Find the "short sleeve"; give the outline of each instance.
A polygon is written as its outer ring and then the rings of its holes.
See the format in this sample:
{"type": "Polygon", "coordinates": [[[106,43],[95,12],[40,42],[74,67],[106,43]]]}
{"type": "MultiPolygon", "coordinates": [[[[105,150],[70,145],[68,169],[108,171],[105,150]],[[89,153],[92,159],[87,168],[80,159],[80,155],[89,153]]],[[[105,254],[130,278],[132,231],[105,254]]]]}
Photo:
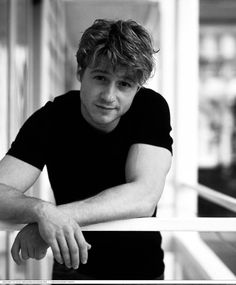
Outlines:
{"type": "Polygon", "coordinates": [[[153,145],[162,147],[168,149],[172,154],[172,148],[173,140],[170,134],[171,130],[172,130],[170,122],[170,113],[168,104],[164,97],[150,89],[144,88],[137,99],[134,103],[135,107],[133,113],[135,113],[134,118],[136,119],[131,128],[132,138],[132,143],[140,143],[153,145]]]}
{"type": "Polygon", "coordinates": [[[48,102],[46,105],[41,108],[28,118],[19,131],[9,150],[8,150],[7,154],[17,158],[34,166],[41,170],[42,170],[46,162],[46,157],[48,134],[48,126],[50,118],[49,114],[50,112],[52,102],[48,102]]]}

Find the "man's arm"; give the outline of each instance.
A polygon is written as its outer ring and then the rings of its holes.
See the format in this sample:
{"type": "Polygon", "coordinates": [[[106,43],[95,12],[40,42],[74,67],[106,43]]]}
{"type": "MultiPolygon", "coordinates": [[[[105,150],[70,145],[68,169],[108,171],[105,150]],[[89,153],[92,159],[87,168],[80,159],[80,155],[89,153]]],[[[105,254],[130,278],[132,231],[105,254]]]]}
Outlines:
{"type": "MultiPolygon", "coordinates": [[[[107,189],[95,196],[85,200],[62,205],[57,207],[65,213],[75,218],[77,223],[85,225],[112,220],[151,216],[161,196],[164,187],[165,179],[171,164],[171,153],[164,148],[141,144],[136,144],[130,149],[126,165],[126,177],[127,183],[122,185],[107,189]]],[[[38,257],[44,256],[45,251],[43,246],[39,251],[37,243],[29,243],[29,235],[27,231],[21,232],[21,236],[17,237],[12,249],[12,254],[15,261],[19,262],[19,249],[21,249],[26,256],[36,258],[36,256],[28,256],[28,252],[37,249],[38,251],[38,257]],[[21,244],[23,240],[27,240],[28,246],[28,251],[23,248],[21,244]]],[[[38,229],[37,225],[28,225],[37,238],[38,229]]]]}
{"type": "Polygon", "coordinates": [[[28,197],[23,193],[26,191],[32,186],[39,176],[41,172],[40,170],[18,159],[8,155],[7,155],[0,161],[0,219],[16,223],[27,223],[36,222],[38,218],[38,211],[42,202],[41,200],[34,198],[28,197]]]}
{"type": "Polygon", "coordinates": [[[85,263],[87,259],[87,251],[89,246],[85,240],[78,224],[75,220],[61,211],[54,205],[36,198],[26,196],[24,192],[31,187],[39,176],[41,171],[35,167],[18,159],[8,155],[6,155],[0,163],[0,220],[18,223],[37,223],[40,235],[44,240],[52,249],[55,258],[60,264],[64,261],[67,266],[77,268],[79,264],[79,259],[81,259],[82,263],[85,263]]]}
{"type": "Polygon", "coordinates": [[[133,218],[151,216],[161,196],[164,187],[166,176],[170,168],[171,162],[171,152],[164,148],[143,144],[136,144],[131,147],[128,155],[125,172],[126,172],[126,179],[127,183],[107,189],[97,195],[87,199],[80,201],[58,206],[61,210],[73,216],[80,225],[85,225],[112,220],[133,218]]]}

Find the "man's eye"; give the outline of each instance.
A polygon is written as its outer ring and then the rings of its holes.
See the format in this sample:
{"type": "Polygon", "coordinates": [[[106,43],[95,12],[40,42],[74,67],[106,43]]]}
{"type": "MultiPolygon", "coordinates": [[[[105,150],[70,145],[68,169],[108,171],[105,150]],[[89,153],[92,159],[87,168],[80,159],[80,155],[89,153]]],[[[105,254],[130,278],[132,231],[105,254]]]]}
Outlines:
{"type": "Polygon", "coordinates": [[[101,81],[105,81],[106,79],[104,76],[98,75],[93,78],[96,80],[101,81]]]}
{"type": "Polygon", "coordinates": [[[128,82],[124,81],[123,81],[121,81],[120,84],[121,87],[124,87],[129,88],[133,86],[128,82]]]}

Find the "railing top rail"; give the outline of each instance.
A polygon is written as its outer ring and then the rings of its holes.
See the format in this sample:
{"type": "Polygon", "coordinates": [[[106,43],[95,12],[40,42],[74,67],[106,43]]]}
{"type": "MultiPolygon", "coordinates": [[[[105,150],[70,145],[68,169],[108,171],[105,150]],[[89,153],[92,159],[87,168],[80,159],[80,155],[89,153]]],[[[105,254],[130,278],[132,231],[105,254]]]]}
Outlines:
{"type": "MultiPolygon", "coordinates": [[[[236,232],[236,218],[199,218],[195,217],[191,218],[157,218],[143,218],[131,219],[115,221],[100,223],[83,227],[82,230],[85,231],[195,231],[199,232],[203,231],[208,232],[236,232]]],[[[16,225],[4,223],[0,223],[0,231],[10,231],[19,230],[23,225],[16,225]]]]}
{"type": "Polygon", "coordinates": [[[202,197],[223,207],[236,213],[236,198],[234,198],[230,196],[219,192],[203,185],[198,184],[194,185],[192,185],[184,183],[179,183],[178,186],[179,187],[192,189],[196,191],[202,197]]]}

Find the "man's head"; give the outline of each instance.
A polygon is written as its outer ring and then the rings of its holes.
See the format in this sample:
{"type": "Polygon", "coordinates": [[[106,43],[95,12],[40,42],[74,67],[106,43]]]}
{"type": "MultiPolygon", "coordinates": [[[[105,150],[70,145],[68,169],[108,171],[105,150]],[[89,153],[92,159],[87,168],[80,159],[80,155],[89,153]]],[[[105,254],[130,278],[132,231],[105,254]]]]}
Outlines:
{"type": "Polygon", "coordinates": [[[155,53],[149,33],[139,24],[132,20],[125,21],[121,20],[116,21],[110,20],[98,19],[83,33],[76,56],[78,65],[78,70],[82,75],[87,66],[95,66],[99,64],[101,59],[105,57],[110,62],[112,67],[115,70],[119,66],[123,66],[133,71],[134,78],[140,86],[144,84],[150,76],[154,67],[154,61],[153,54],[155,53]]]}
{"type": "Polygon", "coordinates": [[[86,121],[94,127],[102,131],[109,132],[113,130],[117,125],[121,117],[128,111],[139,88],[150,76],[154,66],[153,52],[154,52],[149,35],[144,28],[133,21],[118,21],[96,20],[92,26],[85,31],[81,39],[77,55],[78,69],[77,76],[81,84],[80,92],[81,104],[81,112],[86,121]]]}

